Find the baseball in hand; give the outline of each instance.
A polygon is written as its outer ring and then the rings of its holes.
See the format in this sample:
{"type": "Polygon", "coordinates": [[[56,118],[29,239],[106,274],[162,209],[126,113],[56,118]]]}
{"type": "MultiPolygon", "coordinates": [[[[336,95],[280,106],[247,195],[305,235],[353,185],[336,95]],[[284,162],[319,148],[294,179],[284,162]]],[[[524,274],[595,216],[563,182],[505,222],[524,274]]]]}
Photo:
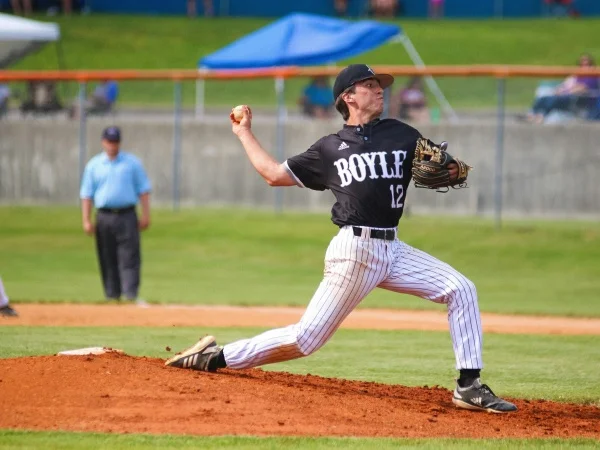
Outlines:
{"type": "Polygon", "coordinates": [[[239,123],[243,119],[244,115],[244,111],[245,105],[238,105],[232,109],[232,113],[233,117],[234,120],[239,123]]]}

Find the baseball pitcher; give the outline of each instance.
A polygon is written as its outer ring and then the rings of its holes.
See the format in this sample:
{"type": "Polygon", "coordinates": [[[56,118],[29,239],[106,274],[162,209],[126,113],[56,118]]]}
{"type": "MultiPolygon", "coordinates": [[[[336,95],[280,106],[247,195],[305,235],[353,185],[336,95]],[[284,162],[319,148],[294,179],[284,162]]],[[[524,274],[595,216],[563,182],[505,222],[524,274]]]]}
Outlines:
{"type": "Polygon", "coordinates": [[[383,91],[395,81],[390,74],[376,74],[368,65],[356,64],[344,68],[336,78],[333,89],[336,106],[345,123],[341,130],[320,139],[306,151],[280,164],[266,152],[253,134],[251,127],[252,111],[246,106],[231,114],[232,129],[241,142],[251,163],[270,186],[295,186],[321,191],[330,189],[337,200],[332,209],[332,222],[340,228],[326,250],[324,276],[300,321],[295,324],[219,347],[214,337],[208,336],[165,362],[168,366],[215,372],[218,368],[245,369],[307,356],[321,348],[332,336],[351,311],[376,287],[409,294],[447,305],[449,325],[459,375],[452,402],[462,408],[499,413],[516,411],[516,406],[496,396],[488,386],[480,382],[480,371],[483,367],[481,322],[476,289],[471,281],[452,267],[398,239],[397,226],[402,216],[409,184],[413,179],[415,186],[441,190],[464,187],[470,167],[447,152],[447,143],[436,145],[410,126],[395,119],[380,119],[384,106],[383,91]]]}

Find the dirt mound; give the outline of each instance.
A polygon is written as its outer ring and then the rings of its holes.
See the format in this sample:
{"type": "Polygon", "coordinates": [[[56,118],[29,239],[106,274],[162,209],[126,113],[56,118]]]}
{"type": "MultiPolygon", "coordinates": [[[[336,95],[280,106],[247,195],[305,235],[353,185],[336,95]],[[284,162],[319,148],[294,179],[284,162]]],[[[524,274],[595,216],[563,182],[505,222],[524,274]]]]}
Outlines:
{"type": "Polygon", "coordinates": [[[0,360],[0,428],[118,432],[133,432],[213,435],[234,434],[267,435],[439,437],[600,437],[600,408],[543,401],[515,400],[521,411],[508,415],[496,415],[458,410],[451,404],[451,392],[437,387],[414,388],[256,370],[237,371],[225,370],[214,375],[164,367],[162,360],[114,354],[99,356],[48,356],[0,360]]]}

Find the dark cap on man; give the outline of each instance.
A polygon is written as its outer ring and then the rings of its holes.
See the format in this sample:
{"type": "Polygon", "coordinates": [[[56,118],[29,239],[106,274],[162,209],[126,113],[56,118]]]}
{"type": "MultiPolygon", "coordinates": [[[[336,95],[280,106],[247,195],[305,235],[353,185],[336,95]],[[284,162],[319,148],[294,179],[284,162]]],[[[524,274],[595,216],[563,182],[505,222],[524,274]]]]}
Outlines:
{"type": "Polygon", "coordinates": [[[358,82],[373,78],[378,80],[383,90],[393,84],[394,80],[393,76],[386,74],[376,74],[367,64],[353,64],[345,68],[338,74],[333,87],[333,91],[334,99],[337,99],[346,90],[358,82]]]}
{"type": "Polygon", "coordinates": [[[105,128],[102,134],[102,138],[108,141],[115,142],[120,142],[121,138],[121,133],[119,128],[115,126],[111,126],[106,128],[105,128]]]}

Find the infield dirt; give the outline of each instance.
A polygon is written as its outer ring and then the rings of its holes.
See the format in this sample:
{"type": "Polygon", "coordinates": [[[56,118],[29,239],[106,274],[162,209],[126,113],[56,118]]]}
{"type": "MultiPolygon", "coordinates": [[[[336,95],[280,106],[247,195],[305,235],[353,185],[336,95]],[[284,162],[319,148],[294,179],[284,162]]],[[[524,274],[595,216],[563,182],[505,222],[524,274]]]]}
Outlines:
{"type": "MultiPolygon", "coordinates": [[[[205,435],[258,435],[493,438],[498,437],[528,438],[535,437],[590,437],[600,439],[600,407],[535,400],[510,399],[520,408],[516,414],[499,415],[458,410],[451,402],[452,392],[440,387],[409,387],[264,371],[257,369],[238,371],[226,370],[211,374],[165,367],[163,360],[110,353],[99,356],[47,356],[0,359],[0,428],[16,429],[90,431],[125,433],[163,433],[205,435]]],[[[2,325],[44,325],[77,326],[112,325],[165,326],[184,325],[225,326],[274,326],[297,319],[302,310],[295,308],[261,309],[238,308],[239,315],[219,307],[200,309],[194,314],[187,307],[154,307],[143,309],[125,306],[83,305],[24,305],[17,305],[21,318],[2,320],[2,325]]],[[[355,311],[344,326],[353,328],[442,329],[446,326],[444,317],[436,312],[396,312],[394,317],[380,311],[355,311]]],[[[520,317],[512,326],[490,331],[575,334],[595,334],[594,320],[566,319],[550,318],[532,318],[532,323],[520,317]]],[[[484,314],[483,325],[503,322],[493,317],[489,321],[484,314]]]]}

